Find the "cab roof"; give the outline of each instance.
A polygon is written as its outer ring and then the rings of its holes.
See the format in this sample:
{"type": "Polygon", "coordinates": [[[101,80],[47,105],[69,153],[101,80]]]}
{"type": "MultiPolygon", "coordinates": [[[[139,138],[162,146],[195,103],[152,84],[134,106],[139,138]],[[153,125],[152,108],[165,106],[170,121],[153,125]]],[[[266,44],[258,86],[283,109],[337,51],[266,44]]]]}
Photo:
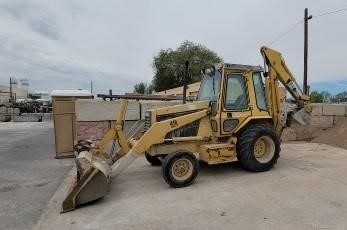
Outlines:
{"type": "Polygon", "coordinates": [[[264,72],[264,68],[261,66],[246,65],[238,64],[223,63],[220,67],[221,68],[229,69],[234,70],[242,70],[240,71],[252,70],[254,72],[264,72]]]}

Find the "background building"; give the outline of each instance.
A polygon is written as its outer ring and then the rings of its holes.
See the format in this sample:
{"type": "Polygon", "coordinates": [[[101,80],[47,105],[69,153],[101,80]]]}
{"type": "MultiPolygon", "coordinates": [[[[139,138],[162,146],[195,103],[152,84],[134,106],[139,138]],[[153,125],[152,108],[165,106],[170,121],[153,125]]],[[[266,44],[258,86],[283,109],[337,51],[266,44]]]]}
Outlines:
{"type": "MultiPolygon", "coordinates": [[[[28,96],[28,90],[24,89],[17,88],[16,85],[17,84],[12,84],[12,92],[13,98],[14,100],[19,99],[26,99],[28,96]]],[[[5,104],[9,102],[10,100],[10,86],[0,85],[0,104],[5,104]]]]}

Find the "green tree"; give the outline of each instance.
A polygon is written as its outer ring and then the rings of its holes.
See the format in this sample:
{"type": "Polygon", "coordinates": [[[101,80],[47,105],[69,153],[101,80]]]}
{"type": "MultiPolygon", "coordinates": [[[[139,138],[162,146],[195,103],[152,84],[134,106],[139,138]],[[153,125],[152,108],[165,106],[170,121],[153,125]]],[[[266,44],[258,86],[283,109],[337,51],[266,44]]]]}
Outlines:
{"type": "Polygon", "coordinates": [[[323,102],[330,102],[332,97],[332,95],[327,91],[322,91],[321,93],[323,97],[323,102]]]}
{"type": "Polygon", "coordinates": [[[136,84],[135,84],[133,92],[135,93],[144,94],[151,94],[153,90],[153,85],[151,84],[147,85],[146,83],[141,82],[136,84]]]}
{"type": "Polygon", "coordinates": [[[187,80],[188,84],[196,82],[201,80],[201,70],[208,68],[217,63],[222,62],[222,58],[217,55],[217,54],[201,44],[197,44],[189,41],[185,41],[175,50],[170,49],[161,50],[154,58],[152,65],[155,74],[152,82],[153,84],[153,88],[156,92],[172,88],[178,87],[183,85],[182,78],[184,73],[185,63],[188,60],[190,64],[190,75],[187,80]]]}
{"type": "Polygon", "coordinates": [[[331,101],[335,103],[346,103],[347,101],[347,91],[346,91],[339,93],[334,96],[331,101]]]}
{"type": "Polygon", "coordinates": [[[310,101],[314,103],[322,103],[324,98],[324,95],[320,92],[316,91],[312,91],[310,95],[310,101]]]}
{"type": "Polygon", "coordinates": [[[145,94],[146,88],[147,88],[147,84],[142,82],[135,84],[134,89],[133,93],[134,91],[134,93],[145,94]]]}
{"type": "Polygon", "coordinates": [[[145,94],[152,94],[153,90],[153,86],[154,85],[151,84],[147,85],[145,90],[145,94]]]}
{"type": "Polygon", "coordinates": [[[31,93],[29,93],[28,96],[28,98],[33,99],[33,100],[40,99],[40,96],[39,95],[35,95],[31,93]]]}

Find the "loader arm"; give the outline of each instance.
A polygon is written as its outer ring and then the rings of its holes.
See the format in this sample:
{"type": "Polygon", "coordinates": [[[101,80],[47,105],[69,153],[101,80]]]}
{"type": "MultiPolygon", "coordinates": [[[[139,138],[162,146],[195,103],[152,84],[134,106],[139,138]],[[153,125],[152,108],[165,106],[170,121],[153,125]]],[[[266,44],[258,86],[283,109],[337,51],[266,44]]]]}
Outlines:
{"type": "Polygon", "coordinates": [[[112,177],[116,176],[126,169],[136,158],[142,154],[152,146],[156,144],[164,143],[166,135],[171,132],[193,122],[201,119],[209,115],[210,111],[208,101],[168,107],[155,110],[155,114],[161,116],[166,114],[183,113],[183,115],[159,121],[155,121],[139,140],[128,141],[123,130],[124,119],[126,111],[127,101],[122,100],[117,121],[112,129],[109,130],[98,145],[88,151],[84,151],[80,153],[76,160],[77,171],[77,175],[72,182],[67,195],[62,204],[62,212],[70,211],[74,209],[79,205],[98,199],[106,195],[111,181],[112,177]],[[109,156],[105,153],[106,149],[110,142],[117,140],[121,148],[121,152],[115,162],[111,161],[109,156]]]}
{"type": "Polygon", "coordinates": [[[280,95],[279,82],[283,83],[282,84],[291,95],[295,101],[299,109],[308,108],[309,100],[309,96],[304,94],[297,82],[294,76],[289,69],[286,64],[283,58],[281,53],[265,46],[263,46],[260,51],[264,59],[265,64],[265,70],[267,66],[268,70],[266,82],[266,89],[269,107],[270,114],[273,118],[276,131],[279,136],[281,135],[282,131],[285,126],[285,121],[283,121],[283,115],[281,111],[282,102],[280,100],[280,95]]]}
{"type": "Polygon", "coordinates": [[[112,178],[116,176],[126,169],[139,155],[143,154],[152,146],[156,144],[165,143],[165,135],[173,131],[193,122],[201,119],[209,114],[209,109],[204,109],[202,110],[193,112],[189,114],[178,117],[157,122],[152,125],[137,142],[135,142],[131,149],[125,154],[125,156],[120,159],[111,166],[111,172],[112,178]]]}
{"type": "Polygon", "coordinates": [[[124,124],[124,120],[126,112],[128,101],[124,100],[121,100],[119,111],[116,121],[113,127],[107,131],[107,132],[97,146],[89,150],[95,158],[96,157],[97,157],[104,160],[115,160],[110,158],[111,156],[106,153],[106,150],[109,145],[112,141],[118,141],[120,148],[120,150],[115,157],[119,158],[120,157],[130,150],[132,144],[128,141],[123,129],[124,124]]]}

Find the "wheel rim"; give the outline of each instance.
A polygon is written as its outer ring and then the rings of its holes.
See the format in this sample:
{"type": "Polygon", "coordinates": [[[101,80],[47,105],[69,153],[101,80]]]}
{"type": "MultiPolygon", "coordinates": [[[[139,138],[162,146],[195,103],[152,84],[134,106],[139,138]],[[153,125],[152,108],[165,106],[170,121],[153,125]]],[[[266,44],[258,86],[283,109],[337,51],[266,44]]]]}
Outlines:
{"type": "Polygon", "coordinates": [[[254,153],[256,160],[262,163],[268,163],[274,157],[275,153],[275,144],[273,140],[268,136],[263,136],[259,138],[258,138],[254,146],[254,153]]]}
{"type": "Polygon", "coordinates": [[[190,178],[193,172],[193,166],[191,161],[187,159],[178,159],[178,160],[174,162],[171,168],[171,173],[173,177],[176,181],[184,181],[190,178]]]}

